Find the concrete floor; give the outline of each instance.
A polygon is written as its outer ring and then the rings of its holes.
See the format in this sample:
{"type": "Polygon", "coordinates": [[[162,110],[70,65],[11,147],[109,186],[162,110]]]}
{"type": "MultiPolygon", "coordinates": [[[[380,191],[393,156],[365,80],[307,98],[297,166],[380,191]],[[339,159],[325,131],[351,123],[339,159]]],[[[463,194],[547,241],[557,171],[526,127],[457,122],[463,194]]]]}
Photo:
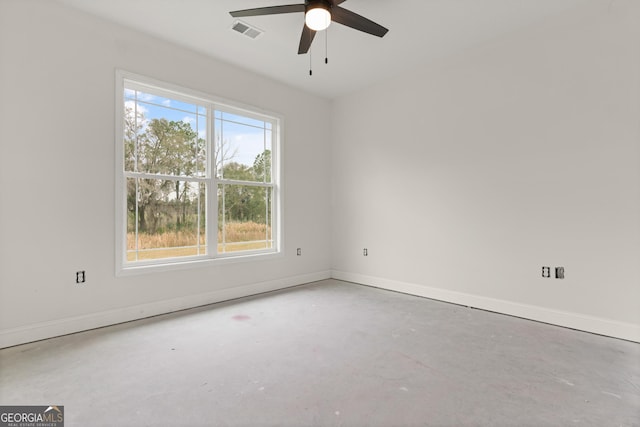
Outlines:
{"type": "Polygon", "coordinates": [[[640,344],[604,337],[482,311],[333,280],[329,280],[297,288],[6,349],[0,351],[0,405],[65,405],[66,426],[530,426],[640,426],[640,344]]]}

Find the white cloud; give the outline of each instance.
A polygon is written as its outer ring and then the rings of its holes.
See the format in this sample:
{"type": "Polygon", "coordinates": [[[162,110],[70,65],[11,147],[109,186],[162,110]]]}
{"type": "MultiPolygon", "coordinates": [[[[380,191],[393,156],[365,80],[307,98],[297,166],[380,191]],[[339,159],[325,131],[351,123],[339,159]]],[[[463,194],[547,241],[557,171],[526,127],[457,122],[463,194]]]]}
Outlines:
{"type": "MultiPolygon", "coordinates": [[[[130,110],[129,114],[133,114],[136,110],[136,102],[132,100],[128,100],[126,101],[125,102],[125,109],[130,110]]],[[[148,108],[142,105],[138,104],[137,109],[138,113],[145,114],[145,116],[148,112],[148,108]]]]}
{"type": "MultiPolygon", "coordinates": [[[[149,121],[146,117],[148,110],[145,106],[139,104],[137,105],[138,121],[142,131],[146,130],[148,125],[149,121]],[[141,116],[143,117],[142,122],[140,122],[141,116]]],[[[133,121],[135,119],[136,109],[136,102],[132,100],[126,100],[125,103],[125,113],[128,119],[133,121]]]]}
{"type": "Polygon", "coordinates": [[[151,102],[155,101],[157,97],[153,95],[146,93],[142,92],[138,92],[137,95],[138,100],[146,102],[151,102]]]}

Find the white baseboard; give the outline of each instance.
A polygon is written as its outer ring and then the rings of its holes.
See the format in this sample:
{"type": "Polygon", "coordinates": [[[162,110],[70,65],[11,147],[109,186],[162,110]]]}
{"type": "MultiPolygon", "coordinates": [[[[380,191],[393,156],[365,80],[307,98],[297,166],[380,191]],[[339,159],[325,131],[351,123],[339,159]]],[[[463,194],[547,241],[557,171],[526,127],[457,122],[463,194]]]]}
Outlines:
{"type": "Polygon", "coordinates": [[[574,313],[552,310],[546,308],[451,291],[415,284],[359,274],[332,270],[289,277],[242,286],[182,297],[168,300],[46,322],[0,331],[0,348],[8,347],[49,338],[116,324],[195,307],[258,294],[331,278],[462,305],[542,322],[640,343],[640,325],[626,323],[574,313]]]}
{"type": "Polygon", "coordinates": [[[10,329],[0,331],[0,348],[4,348],[35,341],[116,324],[205,305],[287,288],[330,278],[332,273],[328,270],[308,274],[289,277],[209,292],[201,294],[190,295],[173,299],[111,310],[83,316],[78,316],[10,329]]]}
{"type": "Polygon", "coordinates": [[[640,342],[640,325],[615,321],[576,313],[559,311],[537,306],[523,304],[469,294],[387,279],[340,271],[333,270],[331,274],[332,278],[384,289],[481,309],[570,328],[593,333],[636,342],[640,342]]]}

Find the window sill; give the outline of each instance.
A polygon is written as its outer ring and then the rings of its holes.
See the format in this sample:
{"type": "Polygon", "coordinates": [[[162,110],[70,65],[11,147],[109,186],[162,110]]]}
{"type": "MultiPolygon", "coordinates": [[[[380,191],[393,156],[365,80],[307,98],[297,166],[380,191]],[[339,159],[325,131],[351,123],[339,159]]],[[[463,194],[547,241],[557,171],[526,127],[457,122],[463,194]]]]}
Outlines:
{"type": "Polygon", "coordinates": [[[188,270],[229,264],[267,261],[284,257],[283,251],[277,251],[279,252],[255,253],[243,255],[238,255],[215,258],[193,258],[186,260],[179,260],[171,261],[160,264],[146,264],[136,265],[118,266],[116,270],[116,277],[124,277],[164,272],[171,271],[188,270]]]}

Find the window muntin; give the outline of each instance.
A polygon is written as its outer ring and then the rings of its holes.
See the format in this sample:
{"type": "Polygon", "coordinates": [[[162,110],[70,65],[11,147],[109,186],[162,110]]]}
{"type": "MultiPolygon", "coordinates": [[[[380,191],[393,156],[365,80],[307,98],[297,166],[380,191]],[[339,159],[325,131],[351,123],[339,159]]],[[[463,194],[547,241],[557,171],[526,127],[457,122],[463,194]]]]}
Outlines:
{"type": "Polygon", "coordinates": [[[125,77],[122,81],[122,104],[123,125],[121,143],[123,177],[122,182],[124,221],[119,231],[123,236],[122,268],[152,264],[167,264],[181,261],[277,252],[277,187],[276,158],[278,119],[177,91],[139,81],[130,80],[125,77]]]}

